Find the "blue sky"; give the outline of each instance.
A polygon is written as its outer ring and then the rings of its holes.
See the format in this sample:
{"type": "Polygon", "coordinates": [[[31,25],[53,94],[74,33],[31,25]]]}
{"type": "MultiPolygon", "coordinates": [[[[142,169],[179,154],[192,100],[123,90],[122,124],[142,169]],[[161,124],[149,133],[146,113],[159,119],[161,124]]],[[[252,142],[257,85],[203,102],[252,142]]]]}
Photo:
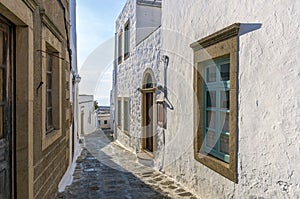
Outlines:
{"type": "MultiPolygon", "coordinates": [[[[115,30],[115,22],[117,17],[121,11],[127,0],[77,0],[77,28],[78,62],[79,74],[86,68],[82,67],[89,57],[100,46],[109,40],[113,41],[115,30]]],[[[105,66],[98,66],[104,68],[105,67],[105,71],[101,73],[98,81],[98,85],[94,85],[96,89],[94,94],[95,100],[99,101],[100,105],[109,105],[109,98],[111,87],[112,67],[105,66]]],[[[101,60],[101,54],[97,57],[101,60]]]]}

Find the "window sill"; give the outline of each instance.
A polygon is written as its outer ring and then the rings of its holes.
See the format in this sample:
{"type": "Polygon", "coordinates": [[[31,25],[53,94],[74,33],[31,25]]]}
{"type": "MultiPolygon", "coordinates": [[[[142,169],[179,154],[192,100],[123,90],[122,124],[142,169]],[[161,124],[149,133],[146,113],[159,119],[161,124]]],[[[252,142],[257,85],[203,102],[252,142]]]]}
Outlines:
{"type": "Polygon", "coordinates": [[[228,179],[234,182],[236,182],[236,178],[235,169],[231,168],[229,163],[224,162],[208,154],[196,153],[195,151],[194,157],[195,155],[195,160],[196,160],[202,164],[218,173],[228,179]]]}
{"type": "Polygon", "coordinates": [[[129,57],[129,53],[128,55],[124,55],[124,61],[128,59],[129,57]]]}
{"type": "Polygon", "coordinates": [[[54,129],[48,132],[46,133],[48,134],[44,134],[42,142],[42,150],[44,150],[54,143],[59,138],[61,137],[62,133],[61,129],[54,129]]]}
{"type": "Polygon", "coordinates": [[[122,62],[122,60],[118,60],[118,64],[119,66],[122,62]]]}
{"type": "Polygon", "coordinates": [[[124,130],[124,132],[123,130],[124,134],[128,136],[129,137],[131,137],[128,131],[124,130]]]}
{"type": "Polygon", "coordinates": [[[143,148],[141,153],[145,154],[150,157],[152,158],[150,159],[154,159],[154,155],[153,152],[151,152],[145,149],[144,150],[143,148]]]}

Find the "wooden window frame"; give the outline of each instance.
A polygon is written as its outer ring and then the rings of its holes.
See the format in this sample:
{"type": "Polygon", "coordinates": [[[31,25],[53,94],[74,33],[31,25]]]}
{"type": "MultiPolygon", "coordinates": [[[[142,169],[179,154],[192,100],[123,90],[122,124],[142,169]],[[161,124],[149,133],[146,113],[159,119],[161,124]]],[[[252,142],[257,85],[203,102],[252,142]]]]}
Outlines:
{"type": "Polygon", "coordinates": [[[130,25],[129,20],[125,23],[124,28],[124,59],[125,61],[128,57],[129,59],[130,53],[130,25]]]}
{"type": "Polygon", "coordinates": [[[240,27],[238,23],[227,27],[190,45],[194,52],[194,91],[197,97],[194,102],[194,130],[195,134],[194,139],[194,158],[201,163],[211,169],[230,180],[237,183],[237,149],[238,145],[237,138],[238,133],[237,118],[237,79],[238,57],[238,35],[240,27]],[[204,101],[203,90],[204,78],[203,69],[206,62],[224,57],[229,57],[230,61],[230,100],[229,129],[230,133],[229,142],[229,154],[230,158],[228,163],[206,153],[203,149],[203,133],[204,126],[202,121],[204,121],[204,101]]]}
{"type": "MultiPolygon", "coordinates": [[[[222,81],[219,71],[222,64],[230,63],[229,57],[225,57],[213,60],[203,64],[203,69],[204,79],[206,79],[205,84],[203,84],[203,114],[204,118],[202,122],[203,122],[203,141],[204,145],[203,145],[205,153],[207,153],[228,163],[230,158],[228,154],[221,152],[221,137],[218,136],[218,134],[225,136],[230,136],[230,131],[223,131],[224,121],[221,121],[221,117],[222,113],[225,114],[230,114],[230,108],[228,109],[221,107],[221,91],[230,91],[230,80],[222,81]],[[207,135],[207,131],[215,132],[217,138],[215,141],[215,146],[211,148],[211,147],[207,146],[207,141],[206,137],[207,135]],[[208,82],[207,77],[207,69],[215,66],[216,72],[216,77],[215,81],[208,82]],[[215,92],[215,106],[207,107],[207,92],[215,92]],[[215,118],[214,119],[214,126],[207,126],[207,111],[214,113],[215,118]]],[[[230,96],[229,99],[230,101],[230,96]]]]}
{"type": "Polygon", "coordinates": [[[47,85],[42,86],[42,92],[43,94],[41,98],[42,102],[42,110],[46,110],[42,112],[42,149],[43,151],[53,144],[57,140],[62,136],[62,121],[63,117],[62,110],[62,103],[63,99],[62,90],[63,85],[62,80],[62,60],[59,58],[61,54],[62,48],[62,43],[57,36],[53,34],[53,31],[43,24],[43,29],[42,33],[43,37],[42,48],[42,81],[45,82],[47,81],[47,55],[51,55],[53,59],[52,70],[52,105],[53,109],[52,110],[53,128],[47,129],[47,85]]]}
{"type": "Polygon", "coordinates": [[[121,131],[122,129],[122,98],[118,98],[117,101],[117,126],[121,131]]]}
{"type": "Polygon", "coordinates": [[[54,115],[53,116],[54,110],[53,105],[54,95],[53,97],[54,92],[53,83],[53,75],[54,71],[53,70],[54,66],[52,65],[56,64],[54,58],[59,56],[58,52],[57,52],[51,47],[47,44],[46,47],[46,134],[48,134],[54,131],[55,129],[53,121],[54,115]],[[49,118],[49,113],[48,115],[49,110],[51,113],[51,121],[49,118]],[[49,83],[48,78],[50,78],[51,85],[47,84],[49,83]],[[49,100],[49,94],[51,99],[51,105],[50,102],[47,100],[49,100]]]}
{"type": "Polygon", "coordinates": [[[129,136],[130,130],[130,99],[128,98],[123,98],[123,121],[124,123],[123,128],[123,132],[127,135],[129,136]],[[124,114],[126,113],[126,109],[125,104],[126,102],[128,107],[127,108],[128,110],[127,111],[128,115],[124,114]],[[127,120],[127,125],[128,125],[126,128],[126,122],[127,120]]]}
{"type": "Polygon", "coordinates": [[[118,64],[121,64],[122,62],[123,57],[123,53],[122,50],[123,52],[122,44],[123,46],[122,38],[123,34],[122,33],[123,31],[121,30],[118,34],[118,64]]]}

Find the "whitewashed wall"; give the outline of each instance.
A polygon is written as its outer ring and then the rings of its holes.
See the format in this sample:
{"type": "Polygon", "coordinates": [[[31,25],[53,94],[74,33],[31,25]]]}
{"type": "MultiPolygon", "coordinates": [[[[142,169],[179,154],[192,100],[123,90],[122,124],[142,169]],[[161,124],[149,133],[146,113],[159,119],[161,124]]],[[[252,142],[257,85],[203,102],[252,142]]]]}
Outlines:
{"type": "MultiPolygon", "coordinates": [[[[142,133],[141,124],[142,120],[141,113],[141,105],[142,95],[137,89],[142,87],[143,77],[145,70],[150,69],[154,72],[156,84],[159,80],[160,74],[160,55],[161,31],[159,28],[159,24],[154,24],[158,27],[153,28],[154,32],[146,38],[139,37],[139,41],[144,40],[137,45],[137,35],[138,37],[136,22],[137,17],[136,4],[136,0],[128,0],[116,23],[116,32],[118,32],[125,27],[124,26],[128,19],[130,20],[130,57],[117,66],[117,94],[116,98],[121,98],[123,102],[124,97],[129,98],[130,112],[130,128],[129,132],[130,136],[124,134],[123,129],[118,128],[115,136],[117,140],[134,152],[139,152],[141,148],[141,139],[142,133]]],[[[147,8],[151,9],[153,8],[149,7],[147,8]]],[[[122,107],[121,106],[123,112],[123,105],[122,107]]],[[[117,113],[116,116],[117,121],[117,113]]],[[[124,121],[122,121],[123,125],[124,121]]]]}
{"type": "Polygon", "coordinates": [[[99,114],[98,117],[98,121],[100,124],[100,128],[103,129],[110,129],[111,120],[110,119],[110,114],[99,114]],[[106,120],[107,124],[104,124],[104,123],[106,120]]]}
{"type": "Polygon", "coordinates": [[[117,97],[130,97],[130,137],[124,134],[121,130],[117,130],[117,140],[137,153],[141,147],[141,93],[135,89],[142,86],[143,72],[150,67],[154,72],[157,84],[163,85],[163,63],[159,61],[162,54],[170,57],[167,80],[169,102],[174,106],[174,110],[168,109],[166,131],[156,126],[157,134],[157,150],[155,158],[155,167],[166,172],[191,189],[202,198],[296,198],[300,197],[300,155],[300,100],[299,95],[300,75],[299,40],[300,14],[300,2],[288,0],[269,1],[263,0],[254,2],[249,0],[242,1],[234,0],[229,3],[223,0],[208,1],[200,0],[178,0],[174,1],[168,0],[163,1],[162,22],[162,27],[156,31],[148,38],[136,47],[136,6],[135,1],[129,0],[125,6],[116,24],[117,33],[129,17],[131,21],[130,48],[130,58],[117,67],[118,78],[117,89],[117,97]],[[193,98],[193,53],[190,44],[217,31],[237,22],[250,26],[259,23],[263,26],[259,29],[241,35],[239,39],[239,57],[238,130],[238,183],[233,183],[195,160],[193,156],[193,98]]]}
{"type": "Polygon", "coordinates": [[[159,7],[153,7],[136,4],[136,44],[138,44],[142,41],[154,31],[155,31],[156,28],[161,25],[161,8],[159,7]]]}
{"type": "Polygon", "coordinates": [[[170,57],[168,81],[170,92],[175,94],[170,96],[170,100],[174,105],[174,111],[168,111],[168,123],[166,135],[166,146],[164,154],[164,171],[192,189],[202,198],[254,198],[260,196],[264,198],[300,198],[300,192],[300,97],[300,57],[300,37],[300,2],[289,0],[267,1],[234,0],[229,2],[222,0],[209,1],[199,0],[186,1],[182,0],[164,0],[163,4],[162,27],[162,53],[170,57]],[[262,28],[240,36],[239,68],[238,129],[238,184],[233,183],[200,163],[193,159],[193,118],[192,114],[193,96],[192,88],[193,84],[193,76],[192,69],[193,53],[189,45],[196,41],[236,22],[247,23],[262,23],[262,28]]]}
{"type": "Polygon", "coordinates": [[[92,95],[79,95],[79,100],[78,98],[79,104],[79,115],[78,130],[80,137],[82,137],[87,134],[89,134],[93,132],[97,129],[97,116],[94,109],[94,99],[92,95]],[[82,112],[84,116],[82,121],[81,116],[82,112]],[[82,123],[83,121],[83,130],[82,127],[82,123]]]}

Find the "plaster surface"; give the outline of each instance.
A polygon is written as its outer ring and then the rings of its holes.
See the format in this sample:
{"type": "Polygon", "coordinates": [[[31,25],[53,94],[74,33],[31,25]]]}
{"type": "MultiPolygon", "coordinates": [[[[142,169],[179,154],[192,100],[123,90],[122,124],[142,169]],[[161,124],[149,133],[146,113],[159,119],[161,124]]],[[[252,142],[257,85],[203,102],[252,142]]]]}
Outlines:
{"type": "MultiPolygon", "coordinates": [[[[117,97],[130,97],[130,136],[125,135],[120,128],[117,132],[117,140],[134,152],[139,152],[141,148],[141,106],[142,100],[141,93],[135,89],[142,86],[143,73],[147,67],[153,70],[157,84],[164,85],[164,65],[160,60],[162,55],[167,55],[170,59],[167,71],[168,102],[175,108],[167,110],[167,129],[155,127],[157,137],[156,141],[157,151],[155,152],[154,167],[163,171],[185,185],[202,198],[295,198],[300,197],[299,171],[300,165],[299,147],[300,135],[300,111],[299,86],[300,82],[299,57],[299,39],[300,15],[297,11],[300,7],[300,3],[293,1],[242,1],[235,0],[225,4],[222,0],[211,1],[197,0],[184,1],[180,0],[175,1],[165,0],[162,6],[162,26],[136,47],[132,44],[130,57],[117,67],[117,97]],[[238,182],[234,183],[198,162],[194,159],[193,150],[194,127],[193,116],[193,111],[198,105],[193,103],[194,99],[193,84],[193,52],[189,45],[236,22],[242,23],[239,39],[238,94],[237,121],[238,131],[237,156],[238,182]]],[[[127,19],[127,15],[133,21],[131,43],[135,44],[135,22],[134,1],[128,1],[117,21],[117,30],[127,19]]]]}

